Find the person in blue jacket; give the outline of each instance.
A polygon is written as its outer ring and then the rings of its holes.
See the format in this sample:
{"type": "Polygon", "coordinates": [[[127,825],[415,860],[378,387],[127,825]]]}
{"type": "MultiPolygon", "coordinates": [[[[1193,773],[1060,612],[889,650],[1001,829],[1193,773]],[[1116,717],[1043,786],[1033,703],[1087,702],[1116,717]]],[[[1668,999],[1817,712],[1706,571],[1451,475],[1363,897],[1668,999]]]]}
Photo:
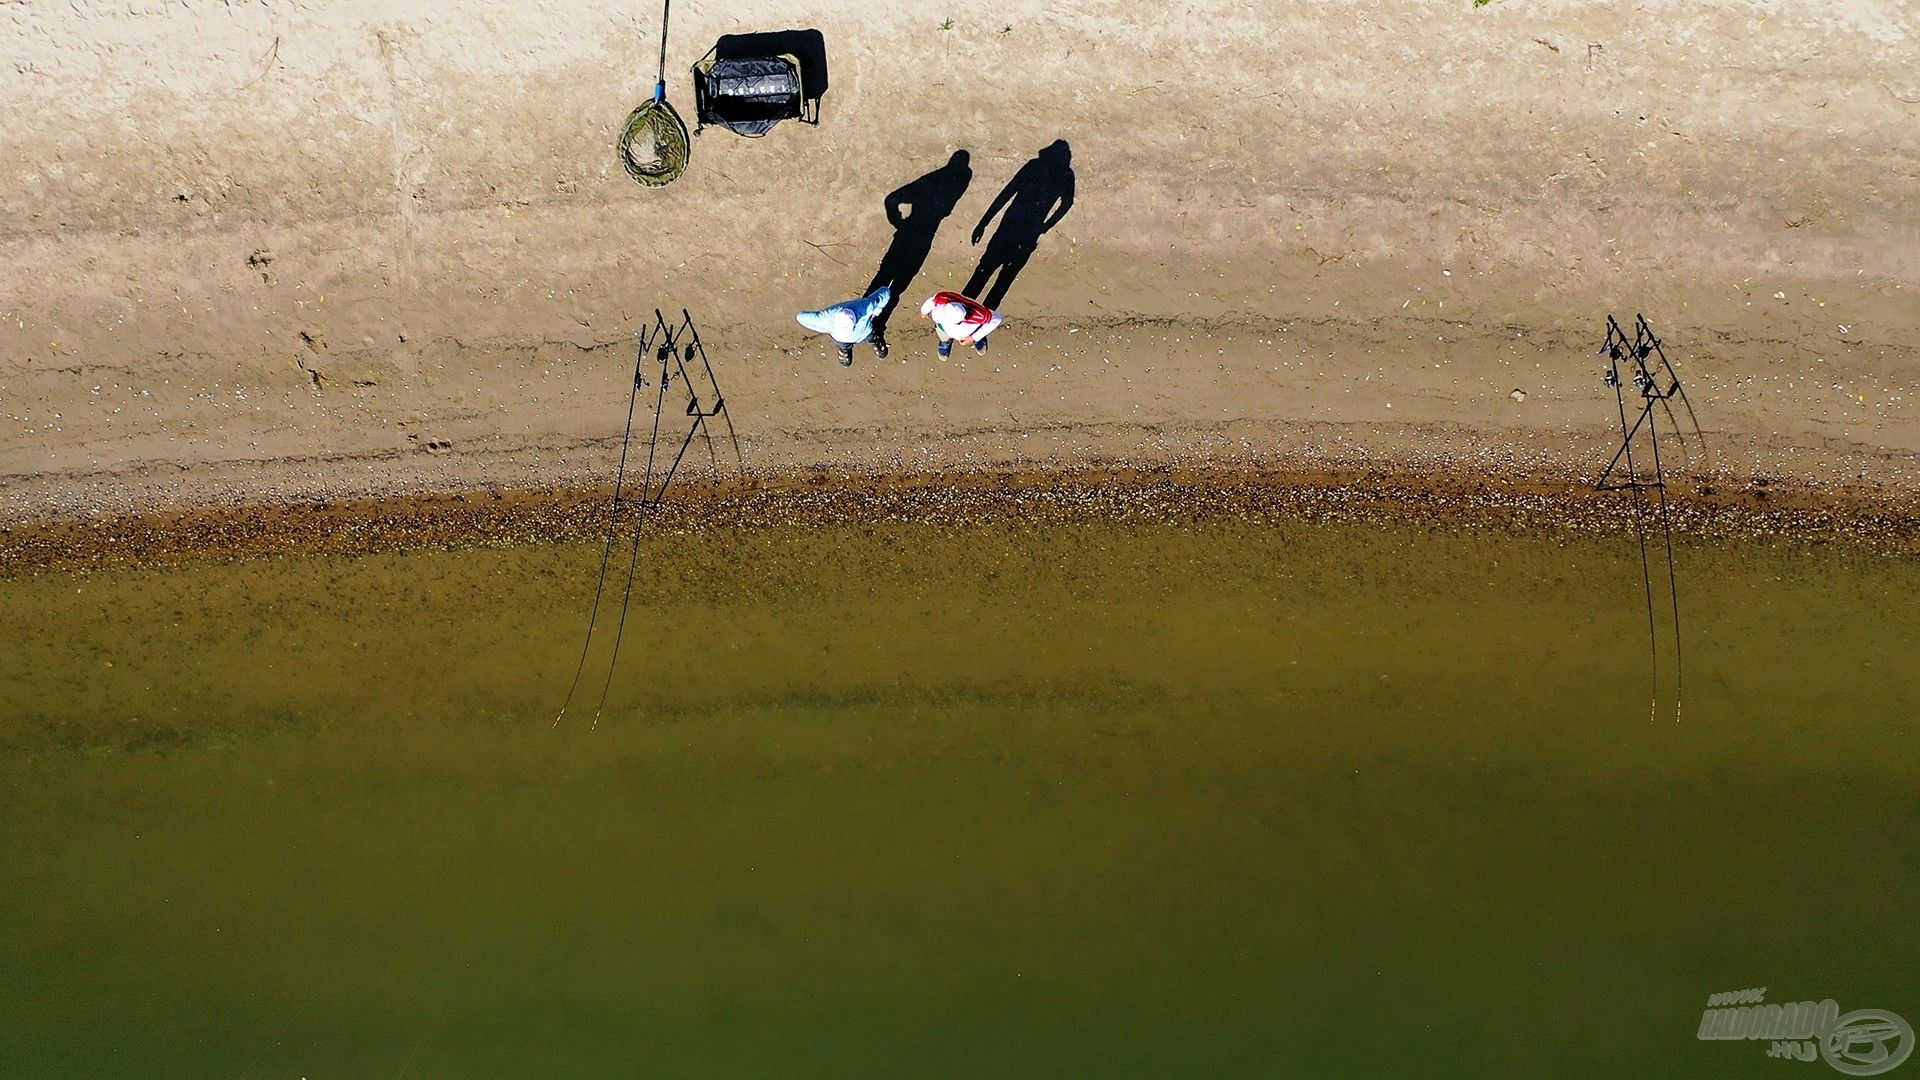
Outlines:
{"type": "Polygon", "coordinates": [[[810,330],[829,335],[836,344],[839,362],[843,366],[851,366],[853,362],[853,345],[871,341],[878,358],[885,358],[889,351],[883,332],[876,332],[875,319],[886,308],[892,297],[891,289],[883,286],[861,299],[846,301],[816,310],[799,312],[796,317],[799,324],[810,330]]]}

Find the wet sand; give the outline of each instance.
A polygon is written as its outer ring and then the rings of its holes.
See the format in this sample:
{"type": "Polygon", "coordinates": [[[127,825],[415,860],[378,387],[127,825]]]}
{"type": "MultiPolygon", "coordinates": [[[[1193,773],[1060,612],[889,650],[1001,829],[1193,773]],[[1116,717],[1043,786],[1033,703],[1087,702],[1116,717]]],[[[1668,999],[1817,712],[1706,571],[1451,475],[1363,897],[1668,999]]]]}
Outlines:
{"type": "MultiPolygon", "coordinates": [[[[656,533],[803,523],[917,522],[960,525],[1000,519],[1043,522],[1118,520],[1163,521],[1240,519],[1277,524],[1288,521],[1417,522],[1444,529],[1492,528],[1617,534],[1628,543],[1636,526],[1630,494],[1573,487],[1539,476],[1426,473],[1411,482],[1386,469],[1106,468],[856,475],[824,469],[806,477],[698,479],[679,484],[640,526],[656,533]]],[[[0,579],[44,572],[177,564],[212,559],[337,555],[550,542],[607,535],[611,488],[571,488],[538,492],[496,488],[439,494],[167,510],[0,524],[0,579]]],[[[1906,555],[1920,554],[1920,501],[1838,489],[1818,492],[1760,481],[1739,487],[1677,482],[1668,489],[1672,525],[1681,542],[1772,537],[1906,555]]],[[[629,506],[616,525],[623,546],[641,517],[629,506]]],[[[1642,523],[1650,532],[1659,528],[1654,492],[1646,495],[1642,523]]]]}

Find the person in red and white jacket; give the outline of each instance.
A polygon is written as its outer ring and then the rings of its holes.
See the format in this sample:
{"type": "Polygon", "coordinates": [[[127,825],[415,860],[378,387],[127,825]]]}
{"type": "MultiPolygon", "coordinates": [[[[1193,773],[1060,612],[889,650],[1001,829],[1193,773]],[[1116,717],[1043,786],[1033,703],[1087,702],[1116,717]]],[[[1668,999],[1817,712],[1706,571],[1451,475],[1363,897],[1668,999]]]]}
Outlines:
{"type": "Polygon", "coordinates": [[[958,292],[942,291],[927,299],[920,308],[922,316],[932,321],[939,338],[937,349],[941,357],[949,357],[952,341],[971,343],[977,352],[984,353],[987,349],[986,337],[1004,322],[1003,315],[958,292]]]}

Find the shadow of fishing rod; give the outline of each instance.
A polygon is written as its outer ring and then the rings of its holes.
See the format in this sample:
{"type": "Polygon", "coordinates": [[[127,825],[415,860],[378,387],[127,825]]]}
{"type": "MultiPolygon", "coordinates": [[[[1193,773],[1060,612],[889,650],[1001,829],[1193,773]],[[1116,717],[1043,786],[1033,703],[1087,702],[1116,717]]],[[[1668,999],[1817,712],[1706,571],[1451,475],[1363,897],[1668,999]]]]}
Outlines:
{"type": "Polygon", "coordinates": [[[1675,675],[1675,713],[1679,721],[1684,677],[1680,612],[1670,510],[1666,494],[1666,475],[1655,409],[1665,411],[1683,455],[1690,459],[1685,436],[1669,403],[1678,396],[1694,424],[1695,439],[1705,453],[1704,434],[1678,376],[1661,343],[1643,315],[1636,315],[1634,336],[1630,338],[1613,316],[1608,314],[1606,336],[1599,353],[1609,359],[1602,380],[1615,391],[1621,435],[1620,445],[1596,484],[1596,491],[1630,491],[1642,566],[1649,635],[1652,690],[1650,717],[1658,714],[1659,650],[1647,518],[1652,513],[1663,535],[1671,611],[1675,675]],[[1622,378],[1622,361],[1629,363],[1630,381],[1640,400],[1636,416],[1629,424],[1626,383],[1622,378]],[[1643,433],[1651,452],[1651,477],[1642,472],[1644,459],[1637,462],[1633,446],[1643,433]],[[1658,357],[1658,364],[1649,364],[1649,357],[1658,357]]]}
{"type": "Polygon", "coordinates": [[[605,705],[624,636],[642,537],[649,514],[660,504],[697,436],[704,440],[715,475],[720,469],[709,422],[715,418],[723,420],[739,466],[744,467],[739,442],[710,360],[690,314],[683,308],[681,320],[671,326],[657,308],[654,323],[642,332],[636,352],[628,409],[613,493],[609,503],[607,529],[581,655],[554,726],[564,718],[581,681],[593,641],[624,507],[633,509],[632,543],[608,670],[594,715],[595,728],[605,705]],[[650,354],[658,369],[654,380],[657,391],[650,433],[647,438],[645,469],[638,498],[626,494],[626,475],[631,455],[637,405],[646,382],[650,354]],[[660,466],[661,431],[668,391],[676,381],[687,398],[683,414],[688,423],[670,463],[660,466]]]}

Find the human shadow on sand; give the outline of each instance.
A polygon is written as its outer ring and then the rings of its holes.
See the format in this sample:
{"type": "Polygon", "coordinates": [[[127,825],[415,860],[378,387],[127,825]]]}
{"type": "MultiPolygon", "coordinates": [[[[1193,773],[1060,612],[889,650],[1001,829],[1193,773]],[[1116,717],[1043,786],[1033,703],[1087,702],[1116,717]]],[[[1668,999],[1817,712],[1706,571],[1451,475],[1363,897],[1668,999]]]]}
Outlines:
{"type": "Polygon", "coordinates": [[[944,165],[890,192],[885,199],[885,216],[895,232],[866,293],[870,294],[883,285],[892,289],[892,299],[874,321],[882,329],[929,256],[939,225],[951,214],[972,180],[968,151],[957,150],[944,165]]]}
{"type": "Polygon", "coordinates": [[[990,221],[1005,208],[997,228],[986,247],[964,293],[989,307],[997,308],[1035,250],[1040,237],[1059,223],[1073,204],[1075,187],[1069,143],[1057,139],[1024,164],[994,200],[973,230],[972,241],[978,245],[990,221]]]}

